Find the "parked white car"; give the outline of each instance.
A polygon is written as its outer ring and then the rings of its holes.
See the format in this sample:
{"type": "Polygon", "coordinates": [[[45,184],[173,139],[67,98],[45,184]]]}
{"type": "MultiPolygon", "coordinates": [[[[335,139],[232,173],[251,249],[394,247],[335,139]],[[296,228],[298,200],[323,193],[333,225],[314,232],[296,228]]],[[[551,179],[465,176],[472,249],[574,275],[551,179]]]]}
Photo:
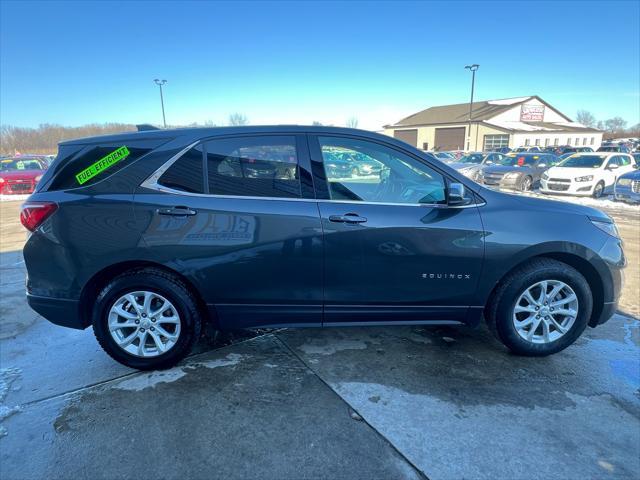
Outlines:
{"type": "Polygon", "coordinates": [[[612,189],[618,177],[635,169],[635,159],[628,154],[613,152],[583,152],[573,154],[557,165],[549,169],[541,176],[540,189],[542,193],[577,195],[599,197],[608,189],[612,189]]]}

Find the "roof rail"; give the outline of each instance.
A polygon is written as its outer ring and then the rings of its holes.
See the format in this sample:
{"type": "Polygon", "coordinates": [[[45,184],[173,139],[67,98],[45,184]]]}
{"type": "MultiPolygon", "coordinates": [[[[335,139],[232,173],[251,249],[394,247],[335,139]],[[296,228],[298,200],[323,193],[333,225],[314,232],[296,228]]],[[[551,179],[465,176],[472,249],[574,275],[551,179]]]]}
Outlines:
{"type": "Polygon", "coordinates": [[[150,124],[137,124],[136,127],[138,132],[144,131],[159,130],[161,129],[157,127],[150,124]]]}

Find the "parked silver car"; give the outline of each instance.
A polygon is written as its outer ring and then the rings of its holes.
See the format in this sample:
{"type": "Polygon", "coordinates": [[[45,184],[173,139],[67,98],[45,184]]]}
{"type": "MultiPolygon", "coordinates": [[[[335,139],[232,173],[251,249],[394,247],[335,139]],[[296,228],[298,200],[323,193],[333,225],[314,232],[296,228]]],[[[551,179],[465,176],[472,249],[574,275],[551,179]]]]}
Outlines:
{"type": "Polygon", "coordinates": [[[541,176],[545,170],[557,164],[558,160],[556,156],[550,154],[536,153],[510,153],[495,163],[483,165],[480,169],[476,178],[477,182],[488,186],[525,191],[529,191],[539,184],[541,176]]]}
{"type": "Polygon", "coordinates": [[[495,163],[499,163],[507,155],[496,152],[485,153],[481,152],[472,152],[465,155],[453,163],[449,163],[449,166],[457,170],[468,178],[475,180],[475,179],[480,168],[484,165],[489,165],[495,163]]]}

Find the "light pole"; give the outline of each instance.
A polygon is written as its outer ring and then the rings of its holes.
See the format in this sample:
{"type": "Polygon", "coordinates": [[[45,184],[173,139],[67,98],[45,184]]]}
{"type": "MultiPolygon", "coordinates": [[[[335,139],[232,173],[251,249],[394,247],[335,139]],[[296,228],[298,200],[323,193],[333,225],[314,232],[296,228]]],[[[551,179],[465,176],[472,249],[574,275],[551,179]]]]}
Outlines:
{"type": "Polygon", "coordinates": [[[155,84],[159,86],[160,90],[161,103],[163,119],[163,123],[165,130],[166,128],[165,110],[164,108],[163,95],[162,86],[167,83],[167,80],[164,80],[154,79],[155,84]]]}
{"type": "MultiPolygon", "coordinates": [[[[472,108],[474,92],[475,76],[475,72],[478,70],[479,66],[478,64],[471,64],[464,67],[472,72],[472,76],[471,97],[469,107],[469,116],[468,121],[469,125],[468,128],[467,147],[467,151],[471,150],[470,149],[471,132],[472,112],[472,108]]],[[[477,129],[476,131],[476,149],[477,147],[477,129]]]]}

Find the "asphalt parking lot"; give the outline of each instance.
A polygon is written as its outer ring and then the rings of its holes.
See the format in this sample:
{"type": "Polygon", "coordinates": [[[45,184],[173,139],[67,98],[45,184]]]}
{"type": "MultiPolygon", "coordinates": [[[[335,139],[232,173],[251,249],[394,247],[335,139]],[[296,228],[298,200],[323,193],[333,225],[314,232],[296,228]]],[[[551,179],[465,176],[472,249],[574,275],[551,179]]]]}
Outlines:
{"type": "Polygon", "coordinates": [[[90,330],[76,331],[53,326],[26,307],[24,296],[24,266],[20,251],[26,235],[18,220],[19,202],[1,202],[0,207],[0,471],[1,479],[42,478],[250,478],[271,479],[330,478],[529,479],[640,478],[640,209],[610,209],[624,238],[629,261],[620,312],[601,328],[589,329],[575,345],[554,356],[538,359],[511,356],[485,329],[404,327],[286,330],[233,335],[200,343],[197,353],[172,370],[140,374],[116,363],[101,351],[90,330]]]}

